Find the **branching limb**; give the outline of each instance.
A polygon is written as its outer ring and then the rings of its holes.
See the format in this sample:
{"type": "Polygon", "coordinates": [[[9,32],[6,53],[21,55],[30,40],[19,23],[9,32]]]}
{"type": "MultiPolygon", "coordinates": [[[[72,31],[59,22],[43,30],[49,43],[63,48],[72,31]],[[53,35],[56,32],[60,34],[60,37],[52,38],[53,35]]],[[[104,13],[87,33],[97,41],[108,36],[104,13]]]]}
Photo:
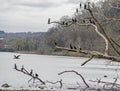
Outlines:
{"type": "Polygon", "coordinates": [[[81,66],[83,66],[87,63],[92,60],[94,56],[92,55],[89,59],[82,63],[81,66]]]}
{"type": "Polygon", "coordinates": [[[120,57],[112,56],[108,56],[104,54],[97,51],[93,51],[83,50],[72,49],[58,46],[56,46],[57,49],[66,50],[72,52],[76,52],[81,53],[87,55],[92,55],[97,58],[103,58],[111,60],[116,62],[120,62],[120,57]]]}
{"type": "Polygon", "coordinates": [[[120,45],[111,38],[110,38],[113,43],[120,48],[120,45]]]}
{"type": "Polygon", "coordinates": [[[89,86],[86,82],[83,76],[77,72],[73,70],[69,70],[71,71],[64,71],[57,74],[60,75],[61,75],[65,73],[72,72],[76,74],[77,75],[82,78],[83,81],[86,86],[89,87],[89,86]]]}
{"type": "Polygon", "coordinates": [[[59,81],[54,82],[48,81],[47,80],[48,83],[55,84],[59,83],[60,84],[60,88],[62,88],[62,79],[59,81]]]}
{"type": "Polygon", "coordinates": [[[35,79],[39,81],[43,84],[45,84],[45,82],[39,78],[38,77],[37,72],[36,74],[32,74],[29,72],[23,67],[20,69],[18,69],[16,64],[15,63],[14,69],[18,71],[23,73],[24,74],[28,75],[28,76],[32,77],[28,82],[32,80],[32,79],[35,80],[35,79]]]}

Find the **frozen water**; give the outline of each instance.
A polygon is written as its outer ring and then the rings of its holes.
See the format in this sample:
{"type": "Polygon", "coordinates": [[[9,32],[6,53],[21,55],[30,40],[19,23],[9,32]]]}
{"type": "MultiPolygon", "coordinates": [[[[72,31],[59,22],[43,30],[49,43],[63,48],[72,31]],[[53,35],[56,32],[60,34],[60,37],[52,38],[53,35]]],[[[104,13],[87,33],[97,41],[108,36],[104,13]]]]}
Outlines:
{"type": "MultiPolygon", "coordinates": [[[[117,74],[120,75],[120,70],[119,63],[115,62],[111,62],[110,60],[100,59],[96,59],[96,58],[91,61],[84,66],[81,67],[81,65],[84,61],[88,59],[88,58],[81,57],[77,57],[59,56],[52,56],[44,55],[26,54],[20,54],[20,59],[14,59],[13,55],[19,55],[16,53],[0,52],[0,86],[5,83],[7,83],[11,85],[13,87],[10,89],[16,89],[27,88],[32,89],[28,86],[32,84],[32,82],[28,84],[28,79],[29,81],[30,77],[22,73],[15,70],[14,67],[15,62],[20,69],[23,64],[25,68],[30,71],[32,68],[34,72],[34,73],[38,73],[40,78],[44,81],[48,81],[47,80],[54,82],[59,80],[62,79],[63,85],[66,86],[66,83],[68,87],[77,86],[77,83],[84,85],[84,84],[80,77],[79,77],[74,73],[66,73],[62,75],[59,76],[58,73],[59,73],[66,70],[74,70],[80,73],[85,79],[88,84],[90,84],[94,85],[95,83],[89,81],[89,80],[93,80],[100,79],[106,81],[112,82],[114,81],[114,77],[117,77],[117,74]],[[105,79],[104,75],[108,75],[107,76],[105,79]],[[117,68],[117,73],[116,71],[117,68]]],[[[50,88],[52,87],[52,84],[47,84],[49,89],[50,88]]],[[[57,84],[55,89],[59,88],[59,84],[57,84]]],[[[118,83],[120,83],[120,81],[118,78],[118,83]]],[[[1,86],[0,88],[2,88],[1,86]]]]}

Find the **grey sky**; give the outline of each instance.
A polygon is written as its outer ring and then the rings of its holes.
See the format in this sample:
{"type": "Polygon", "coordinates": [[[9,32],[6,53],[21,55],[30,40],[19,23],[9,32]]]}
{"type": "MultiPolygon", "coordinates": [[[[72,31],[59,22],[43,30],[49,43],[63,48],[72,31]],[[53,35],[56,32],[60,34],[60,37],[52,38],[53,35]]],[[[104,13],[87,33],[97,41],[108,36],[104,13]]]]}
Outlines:
{"type": "Polygon", "coordinates": [[[44,32],[48,30],[48,28],[52,26],[47,24],[47,20],[49,17],[53,19],[54,20],[59,20],[62,16],[67,15],[71,15],[75,12],[75,8],[78,7],[79,4],[77,3],[81,0],[0,0],[0,30],[4,30],[6,32],[29,32],[27,31],[36,32],[44,32]]]}

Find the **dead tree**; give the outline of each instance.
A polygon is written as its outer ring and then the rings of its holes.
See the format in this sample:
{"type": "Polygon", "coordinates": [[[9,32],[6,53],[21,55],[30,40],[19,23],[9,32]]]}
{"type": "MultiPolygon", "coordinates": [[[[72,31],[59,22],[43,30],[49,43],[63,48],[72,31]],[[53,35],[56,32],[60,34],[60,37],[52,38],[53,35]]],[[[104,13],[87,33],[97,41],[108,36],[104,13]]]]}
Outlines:
{"type": "MultiPolygon", "coordinates": [[[[68,51],[82,53],[88,55],[92,56],[91,57],[89,60],[85,61],[82,65],[83,65],[90,61],[93,57],[102,58],[109,59],[116,62],[120,62],[120,57],[115,56],[111,56],[108,54],[109,44],[111,45],[115,52],[119,55],[120,55],[119,49],[118,51],[115,47],[116,44],[120,49],[120,45],[118,44],[111,38],[107,35],[104,29],[100,23],[95,16],[91,8],[90,3],[84,5],[84,9],[88,11],[90,15],[90,21],[89,23],[85,23],[85,20],[84,23],[81,23],[77,22],[77,19],[76,22],[72,22],[75,20],[71,19],[71,21],[67,22],[67,25],[64,25],[59,22],[53,21],[52,21],[48,24],[55,23],[59,24],[64,27],[68,27],[74,24],[81,26],[90,26],[94,27],[95,32],[104,40],[105,44],[105,49],[104,53],[98,52],[100,51],[95,51],[81,50],[68,48],[62,47],[58,45],[56,45],[56,48],[63,50],[67,50],[68,51]],[[102,33],[100,31],[101,29],[102,33]]],[[[120,20],[120,19],[112,19],[115,20],[120,20]]]]}

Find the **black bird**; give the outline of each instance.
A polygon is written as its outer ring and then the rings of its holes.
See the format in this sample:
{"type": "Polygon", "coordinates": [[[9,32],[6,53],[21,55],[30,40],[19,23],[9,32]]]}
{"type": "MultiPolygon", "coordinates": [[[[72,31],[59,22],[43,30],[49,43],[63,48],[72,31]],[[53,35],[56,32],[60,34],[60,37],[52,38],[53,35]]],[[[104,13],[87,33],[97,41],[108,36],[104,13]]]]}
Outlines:
{"type": "Polygon", "coordinates": [[[83,20],[83,23],[85,23],[85,20],[83,20]]]}
{"type": "Polygon", "coordinates": [[[14,55],[14,59],[19,59],[20,55],[14,55]]]}
{"type": "Polygon", "coordinates": [[[80,2],[80,7],[81,9],[82,5],[80,2]]]}
{"type": "Polygon", "coordinates": [[[63,21],[62,24],[63,25],[66,23],[63,21]]]}
{"type": "Polygon", "coordinates": [[[85,3],[84,8],[85,9],[87,9],[87,5],[85,3]]]}
{"type": "Polygon", "coordinates": [[[78,7],[76,10],[76,13],[78,13],[78,7]]]}
{"type": "Polygon", "coordinates": [[[17,69],[17,65],[15,64],[14,63],[14,68],[17,69]]]}
{"type": "Polygon", "coordinates": [[[93,21],[92,22],[95,26],[95,22],[93,21]]]}
{"type": "Polygon", "coordinates": [[[58,43],[54,42],[55,45],[58,45],[56,44],[58,43]]]}
{"type": "Polygon", "coordinates": [[[48,24],[50,24],[50,17],[48,20],[48,24]]]}
{"type": "Polygon", "coordinates": [[[76,24],[77,20],[77,19],[75,18],[74,20],[76,24]]]}
{"type": "Polygon", "coordinates": [[[78,48],[81,50],[82,50],[82,48],[78,48]]]}
{"type": "Polygon", "coordinates": [[[74,24],[75,21],[72,17],[72,21],[74,24]]]}
{"type": "Polygon", "coordinates": [[[24,69],[24,66],[22,65],[21,71],[25,70],[24,69]]]}
{"type": "Polygon", "coordinates": [[[30,75],[34,74],[33,73],[33,70],[31,68],[30,75]]]}
{"type": "Polygon", "coordinates": [[[38,78],[38,74],[36,72],[35,77],[38,78]]]}
{"type": "Polygon", "coordinates": [[[70,43],[70,49],[73,49],[72,45],[70,43]]]}
{"type": "Polygon", "coordinates": [[[91,20],[89,20],[92,25],[93,21],[90,19],[91,20]]]}
{"type": "Polygon", "coordinates": [[[68,25],[67,21],[66,24],[65,22],[66,26],[68,25]]]}
{"type": "Polygon", "coordinates": [[[75,45],[74,48],[75,49],[77,49],[75,45]]]}

